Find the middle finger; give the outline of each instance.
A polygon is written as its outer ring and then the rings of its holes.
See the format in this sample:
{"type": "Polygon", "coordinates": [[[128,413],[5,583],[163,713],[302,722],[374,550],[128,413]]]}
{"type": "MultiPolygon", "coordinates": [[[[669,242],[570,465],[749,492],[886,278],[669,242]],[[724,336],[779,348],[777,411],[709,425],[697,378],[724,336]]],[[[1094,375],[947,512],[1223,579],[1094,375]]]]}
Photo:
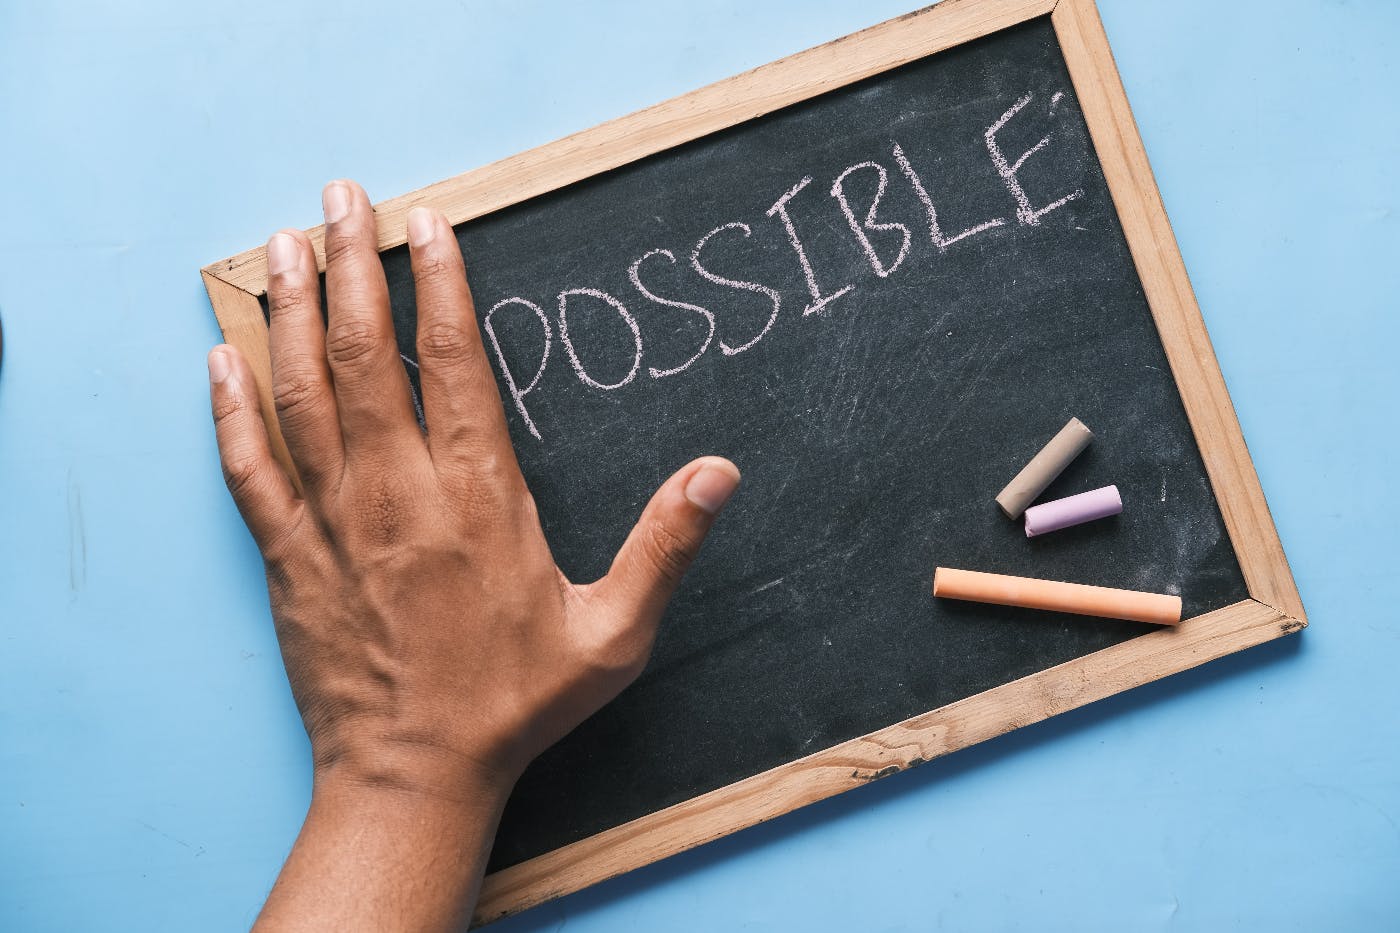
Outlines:
{"type": "Polygon", "coordinates": [[[412,445],[425,450],[414,412],[408,379],[398,351],[383,268],[378,254],[374,214],[364,190],[351,181],[334,181],[322,192],[326,224],[325,242],[328,319],[326,350],[332,374],[347,458],[357,450],[412,445]]]}

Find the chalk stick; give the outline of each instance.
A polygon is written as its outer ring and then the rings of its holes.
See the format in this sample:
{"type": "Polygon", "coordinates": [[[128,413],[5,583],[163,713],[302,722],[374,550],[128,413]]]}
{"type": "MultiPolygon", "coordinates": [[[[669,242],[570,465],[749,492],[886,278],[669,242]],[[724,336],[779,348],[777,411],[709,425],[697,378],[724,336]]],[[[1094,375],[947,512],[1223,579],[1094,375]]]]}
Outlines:
{"type": "Polygon", "coordinates": [[[1033,506],[1025,510],[1025,532],[1027,537],[1032,537],[1122,513],[1122,500],[1115,484],[1033,506]]]}
{"type": "Polygon", "coordinates": [[[1087,585],[939,567],[935,571],[933,595],[937,597],[1168,625],[1179,625],[1182,605],[1180,597],[1087,585]]]}
{"type": "Polygon", "coordinates": [[[1076,418],[1072,419],[1055,435],[1007,485],[995,499],[1009,519],[1016,519],[1085,448],[1093,438],[1092,431],[1076,418]]]}

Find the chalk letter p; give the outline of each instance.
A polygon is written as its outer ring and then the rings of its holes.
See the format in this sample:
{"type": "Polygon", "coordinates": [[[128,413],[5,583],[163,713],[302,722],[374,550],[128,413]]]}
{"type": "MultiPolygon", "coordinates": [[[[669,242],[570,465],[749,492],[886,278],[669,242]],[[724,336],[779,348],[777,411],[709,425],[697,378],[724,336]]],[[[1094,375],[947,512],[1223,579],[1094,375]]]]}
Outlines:
{"type": "Polygon", "coordinates": [[[547,315],[537,304],[520,297],[510,297],[497,302],[485,315],[482,326],[492,346],[510,395],[528,430],[538,440],[542,440],[541,435],[529,414],[523,400],[536,386],[545,370],[551,349],[552,331],[547,315]],[[511,304],[523,305],[533,311],[542,325],[544,337],[544,349],[536,372],[524,388],[520,387],[506,360],[492,325],[492,317],[502,307],[511,304]]]}

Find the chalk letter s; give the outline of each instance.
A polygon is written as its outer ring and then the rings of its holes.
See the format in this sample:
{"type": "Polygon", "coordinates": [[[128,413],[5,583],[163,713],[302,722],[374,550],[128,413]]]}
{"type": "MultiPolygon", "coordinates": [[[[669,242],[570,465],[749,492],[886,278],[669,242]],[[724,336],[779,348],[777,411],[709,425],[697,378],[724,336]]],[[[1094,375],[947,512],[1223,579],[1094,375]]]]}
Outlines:
{"type": "Polygon", "coordinates": [[[674,254],[665,249],[653,249],[635,261],[629,269],[629,277],[634,287],[646,298],[661,305],[695,312],[704,317],[708,324],[708,332],[699,349],[688,359],[678,366],[664,370],[649,366],[649,373],[652,378],[661,378],[682,372],[695,362],[707,349],[715,333],[715,316],[706,308],[686,302],[660,297],[649,290],[640,280],[639,269],[643,262],[655,255],[662,255],[674,265],[676,261],[674,254]]]}
{"type": "Polygon", "coordinates": [[[703,266],[700,261],[700,254],[712,237],[726,230],[733,229],[741,230],[746,239],[752,235],[748,225],[741,222],[731,222],[711,230],[698,241],[691,255],[691,264],[696,273],[709,282],[728,287],[766,295],[772,303],[772,311],[767,321],[761,330],[747,342],[737,347],[730,346],[721,338],[720,347],[723,354],[729,356],[735,355],[749,349],[764,337],[777,319],[781,303],[780,292],[770,287],[752,282],[727,278],[713,273],[703,266]]]}

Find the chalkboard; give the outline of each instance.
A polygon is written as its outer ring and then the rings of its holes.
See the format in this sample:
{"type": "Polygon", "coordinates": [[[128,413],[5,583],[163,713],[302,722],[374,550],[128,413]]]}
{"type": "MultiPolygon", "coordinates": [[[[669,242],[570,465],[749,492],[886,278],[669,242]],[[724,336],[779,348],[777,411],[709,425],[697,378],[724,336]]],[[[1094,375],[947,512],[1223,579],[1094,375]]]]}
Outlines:
{"type": "MultiPolygon", "coordinates": [[[[1096,121],[1118,85],[1071,73],[1071,43],[1102,41],[1088,3],[1061,4],[1054,15],[1021,15],[1054,5],[963,1],[881,27],[903,37],[920,28],[935,48],[777,106],[488,210],[469,211],[456,226],[519,459],[559,565],[576,581],[600,577],[652,491],[673,470],[699,454],[725,454],[743,469],[744,482],[666,614],[651,663],[632,687],[538,759],[514,790],[490,862],[507,889],[483,916],[498,915],[610,873],[547,858],[687,802],[718,800],[743,781],[780,781],[810,756],[846,747],[935,710],[960,710],[1026,683],[1081,682],[1096,659],[1145,657],[1142,675],[1096,686],[1067,702],[1052,691],[990,730],[990,735],[1167,672],[1160,656],[1193,644],[1193,622],[1211,620],[1246,638],[1165,661],[1171,671],[1301,626],[1301,606],[1258,598],[1262,565],[1275,572],[1282,559],[1249,557],[1275,537],[1189,292],[1167,296],[1141,255],[1162,233],[1128,228],[1123,202],[1133,196],[1160,212],[1156,198],[1114,190],[1096,121]],[[933,600],[929,584],[936,564],[1182,595],[1187,624],[1171,634],[1143,624],[933,600]],[[994,505],[995,493],[1073,415],[1098,436],[1046,496],[1118,484],[1126,510],[1116,518],[1031,540],[994,505]],[[1001,11],[1005,22],[943,47],[968,10],[1001,11]],[[1203,445],[1235,466],[1207,470],[1203,445]]],[[[401,351],[416,388],[414,296],[406,246],[383,251],[401,351]]],[[[855,783],[919,763],[923,752],[840,766],[855,783]]],[[[671,851],[702,841],[678,830],[671,851]]]]}

